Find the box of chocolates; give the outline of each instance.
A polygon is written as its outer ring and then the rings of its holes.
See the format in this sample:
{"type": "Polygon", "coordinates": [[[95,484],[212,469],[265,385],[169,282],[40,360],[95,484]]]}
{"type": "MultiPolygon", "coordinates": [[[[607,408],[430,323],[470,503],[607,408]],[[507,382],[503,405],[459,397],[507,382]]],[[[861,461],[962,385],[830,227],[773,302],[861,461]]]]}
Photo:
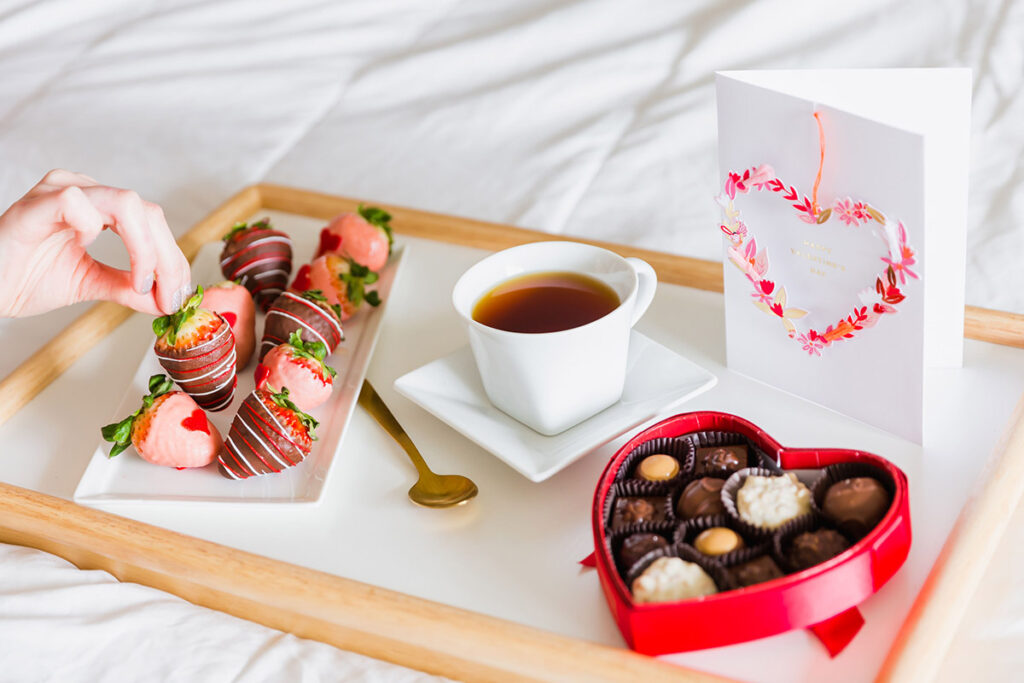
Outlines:
{"type": "Polygon", "coordinates": [[[834,656],[850,642],[864,622],[856,606],[873,594],[900,568],[909,553],[911,534],[907,480],[902,471],[878,455],[851,449],[786,449],[759,428],[738,416],[714,412],[696,412],[673,416],[637,434],[612,457],[598,482],[593,505],[594,559],[604,593],[621,632],[632,649],[647,654],[662,654],[727,645],[808,627],[834,656]]]}

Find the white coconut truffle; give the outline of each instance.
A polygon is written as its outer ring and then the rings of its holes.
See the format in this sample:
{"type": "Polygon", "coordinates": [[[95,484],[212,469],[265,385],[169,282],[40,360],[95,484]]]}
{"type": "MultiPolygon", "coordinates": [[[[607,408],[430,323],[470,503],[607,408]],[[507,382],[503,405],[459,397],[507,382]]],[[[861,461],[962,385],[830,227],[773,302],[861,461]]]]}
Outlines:
{"type": "Polygon", "coordinates": [[[737,510],[741,519],[756,526],[772,529],[778,528],[787,522],[811,511],[811,492],[793,473],[787,473],[781,476],[748,476],[736,495],[737,510]]]}
{"type": "Polygon", "coordinates": [[[640,603],[665,602],[684,600],[713,594],[718,592],[716,585],[711,577],[697,564],[685,561],[677,557],[663,557],[657,559],[640,574],[632,583],[633,602],[640,603]]]}

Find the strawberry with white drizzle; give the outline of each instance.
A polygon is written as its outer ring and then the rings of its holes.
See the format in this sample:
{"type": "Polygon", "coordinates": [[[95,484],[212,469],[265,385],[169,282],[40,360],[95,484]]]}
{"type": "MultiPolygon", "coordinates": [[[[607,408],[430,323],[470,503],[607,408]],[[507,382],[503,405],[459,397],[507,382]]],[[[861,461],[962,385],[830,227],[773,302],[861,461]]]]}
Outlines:
{"type": "Polygon", "coordinates": [[[341,305],[341,320],[345,321],[355,314],[364,301],[372,306],[378,306],[381,302],[377,291],[367,291],[366,287],[376,282],[379,277],[376,273],[350,259],[334,254],[326,254],[311,262],[308,277],[312,288],[322,291],[330,304],[341,305]]]}
{"type": "Polygon", "coordinates": [[[275,346],[286,343],[293,331],[298,331],[303,340],[310,342],[320,342],[326,346],[328,353],[332,353],[344,338],[344,334],[341,322],[341,308],[337,305],[331,306],[322,292],[315,290],[307,290],[300,293],[289,291],[282,293],[273,303],[266,316],[260,350],[260,360],[275,346]]]}
{"type": "Polygon", "coordinates": [[[301,462],[309,453],[314,439],[313,432],[318,425],[317,420],[300,410],[289,398],[288,388],[282,388],[280,393],[258,388],[248,395],[240,406],[218,459],[220,474],[231,479],[244,479],[255,476],[280,472],[301,462]]]}
{"type": "Polygon", "coordinates": [[[154,319],[153,329],[157,337],[154,348],[158,360],[174,381],[205,410],[218,411],[227,407],[232,400],[236,383],[236,354],[234,336],[227,321],[218,314],[200,307],[203,300],[203,287],[198,287],[196,293],[174,314],[154,319]]]}
{"type": "Polygon", "coordinates": [[[326,346],[321,342],[304,342],[297,330],[291,332],[289,342],[274,347],[265,357],[257,367],[255,375],[257,388],[275,389],[288,386],[291,400],[302,410],[308,411],[326,402],[330,396],[336,371],[324,362],[327,352],[326,346]]]}
{"type": "Polygon", "coordinates": [[[221,255],[220,264],[223,275],[229,280],[237,280],[250,291],[257,304],[264,312],[271,303],[286,287],[292,266],[292,250],[290,237],[286,233],[272,229],[268,218],[250,225],[237,222],[223,238],[224,246],[221,255]]]}
{"type": "Polygon", "coordinates": [[[314,258],[330,253],[336,253],[374,271],[380,271],[386,263],[393,247],[393,236],[390,224],[391,215],[378,207],[369,207],[359,204],[358,213],[343,213],[333,218],[327,226],[321,230],[318,248],[314,258]]]}
{"type": "Polygon", "coordinates": [[[192,398],[180,391],[173,391],[173,382],[163,374],[151,376],[148,384],[150,393],[143,398],[141,407],[122,421],[104,426],[101,431],[104,439],[114,443],[108,457],[115,457],[132,444],[141,458],[153,464],[181,469],[206,466],[215,459],[222,447],[221,435],[192,398]]]}
{"type": "Polygon", "coordinates": [[[208,310],[218,313],[228,322],[235,339],[237,361],[236,366],[240,370],[247,365],[255,348],[255,308],[254,303],[247,289],[236,282],[224,281],[205,288],[202,306],[208,310]]]}

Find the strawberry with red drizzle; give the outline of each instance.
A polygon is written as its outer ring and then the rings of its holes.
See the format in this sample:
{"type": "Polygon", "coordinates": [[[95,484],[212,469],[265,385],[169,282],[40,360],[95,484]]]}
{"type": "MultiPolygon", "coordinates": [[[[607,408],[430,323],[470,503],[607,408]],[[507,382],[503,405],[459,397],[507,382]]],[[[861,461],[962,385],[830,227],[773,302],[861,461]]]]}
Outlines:
{"type": "Polygon", "coordinates": [[[330,396],[336,371],[324,362],[327,352],[326,346],[321,342],[307,342],[302,339],[299,332],[296,330],[291,332],[289,342],[274,347],[256,368],[256,388],[270,388],[289,387],[291,400],[302,410],[310,410],[326,402],[330,396]]]}
{"type": "Polygon", "coordinates": [[[234,418],[227,438],[218,459],[219,470],[222,475],[231,479],[245,479],[250,477],[280,472],[301,462],[309,454],[314,438],[313,432],[318,425],[317,420],[302,411],[290,400],[288,388],[282,388],[279,393],[266,389],[256,389],[245,398],[234,418]]]}
{"type": "Polygon", "coordinates": [[[205,410],[218,411],[227,407],[233,398],[236,381],[236,353],[234,336],[227,321],[218,314],[200,307],[203,300],[203,287],[198,287],[196,293],[174,314],[154,319],[153,329],[157,337],[154,348],[158,360],[174,381],[205,410]]]}
{"type": "Polygon", "coordinates": [[[255,310],[254,303],[248,291],[237,282],[225,281],[206,288],[202,304],[206,309],[218,313],[228,322],[235,339],[237,361],[236,366],[240,370],[247,365],[255,348],[255,310]]]}
{"type": "Polygon", "coordinates": [[[309,278],[312,287],[323,292],[330,304],[341,305],[341,320],[345,321],[355,314],[364,301],[372,306],[379,306],[381,302],[377,291],[367,291],[366,287],[376,282],[379,275],[366,267],[350,259],[334,254],[326,254],[314,260],[310,265],[309,278]]]}
{"type": "Polygon", "coordinates": [[[290,237],[285,233],[273,229],[266,218],[253,224],[237,223],[223,238],[224,244],[220,261],[222,273],[229,280],[237,280],[250,291],[260,309],[266,311],[272,302],[286,287],[292,266],[292,250],[290,237]]]}
{"type": "Polygon", "coordinates": [[[307,342],[319,342],[325,345],[328,353],[332,353],[345,337],[341,322],[341,306],[330,304],[325,296],[318,290],[308,290],[301,293],[286,291],[277,298],[267,313],[260,350],[261,361],[270,350],[276,346],[287,342],[293,331],[298,331],[302,339],[307,342]]]}
{"type": "Polygon", "coordinates": [[[386,263],[393,247],[393,233],[390,225],[391,215],[378,207],[367,207],[360,203],[357,213],[343,213],[337,216],[321,231],[319,245],[314,259],[331,252],[352,260],[372,271],[380,271],[386,263]]]}
{"type": "Polygon", "coordinates": [[[143,398],[141,407],[122,421],[104,426],[101,431],[104,439],[113,442],[109,457],[114,457],[133,445],[141,458],[153,464],[181,469],[206,466],[216,458],[222,447],[221,436],[192,398],[180,391],[173,391],[173,382],[162,373],[151,377],[148,384],[150,393],[143,398]]]}

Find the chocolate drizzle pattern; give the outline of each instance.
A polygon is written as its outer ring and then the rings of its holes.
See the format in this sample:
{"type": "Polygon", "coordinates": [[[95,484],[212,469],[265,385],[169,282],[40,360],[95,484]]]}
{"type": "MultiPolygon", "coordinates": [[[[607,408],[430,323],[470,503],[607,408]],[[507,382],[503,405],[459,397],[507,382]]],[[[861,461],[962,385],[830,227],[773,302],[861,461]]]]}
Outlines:
{"type": "Polygon", "coordinates": [[[171,378],[205,410],[216,412],[227,407],[232,401],[237,380],[236,371],[236,353],[234,337],[229,325],[220,315],[216,314],[221,324],[210,338],[195,346],[181,349],[172,348],[162,352],[154,350],[159,362],[171,378]]]}
{"type": "Polygon", "coordinates": [[[256,224],[228,238],[221,254],[220,264],[223,275],[230,280],[239,279],[241,284],[249,290],[258,306],[265,311],[279,294],[286,288],[292,265],[292,252],[291,239],[286,233],[272,229],[267,221],[256,224]]]}
{"type": "Polygon", "coordinates": [[[304,341],[324,343],[329,352],[333,352],[344,339],[344,333],[340,319],[326,302],[312,299],[290,291],[285,291],[274,300],[267,312],[259,356],[260,360],[274,347],[287,341],[292,331],[298,330],[304,341]]]}

